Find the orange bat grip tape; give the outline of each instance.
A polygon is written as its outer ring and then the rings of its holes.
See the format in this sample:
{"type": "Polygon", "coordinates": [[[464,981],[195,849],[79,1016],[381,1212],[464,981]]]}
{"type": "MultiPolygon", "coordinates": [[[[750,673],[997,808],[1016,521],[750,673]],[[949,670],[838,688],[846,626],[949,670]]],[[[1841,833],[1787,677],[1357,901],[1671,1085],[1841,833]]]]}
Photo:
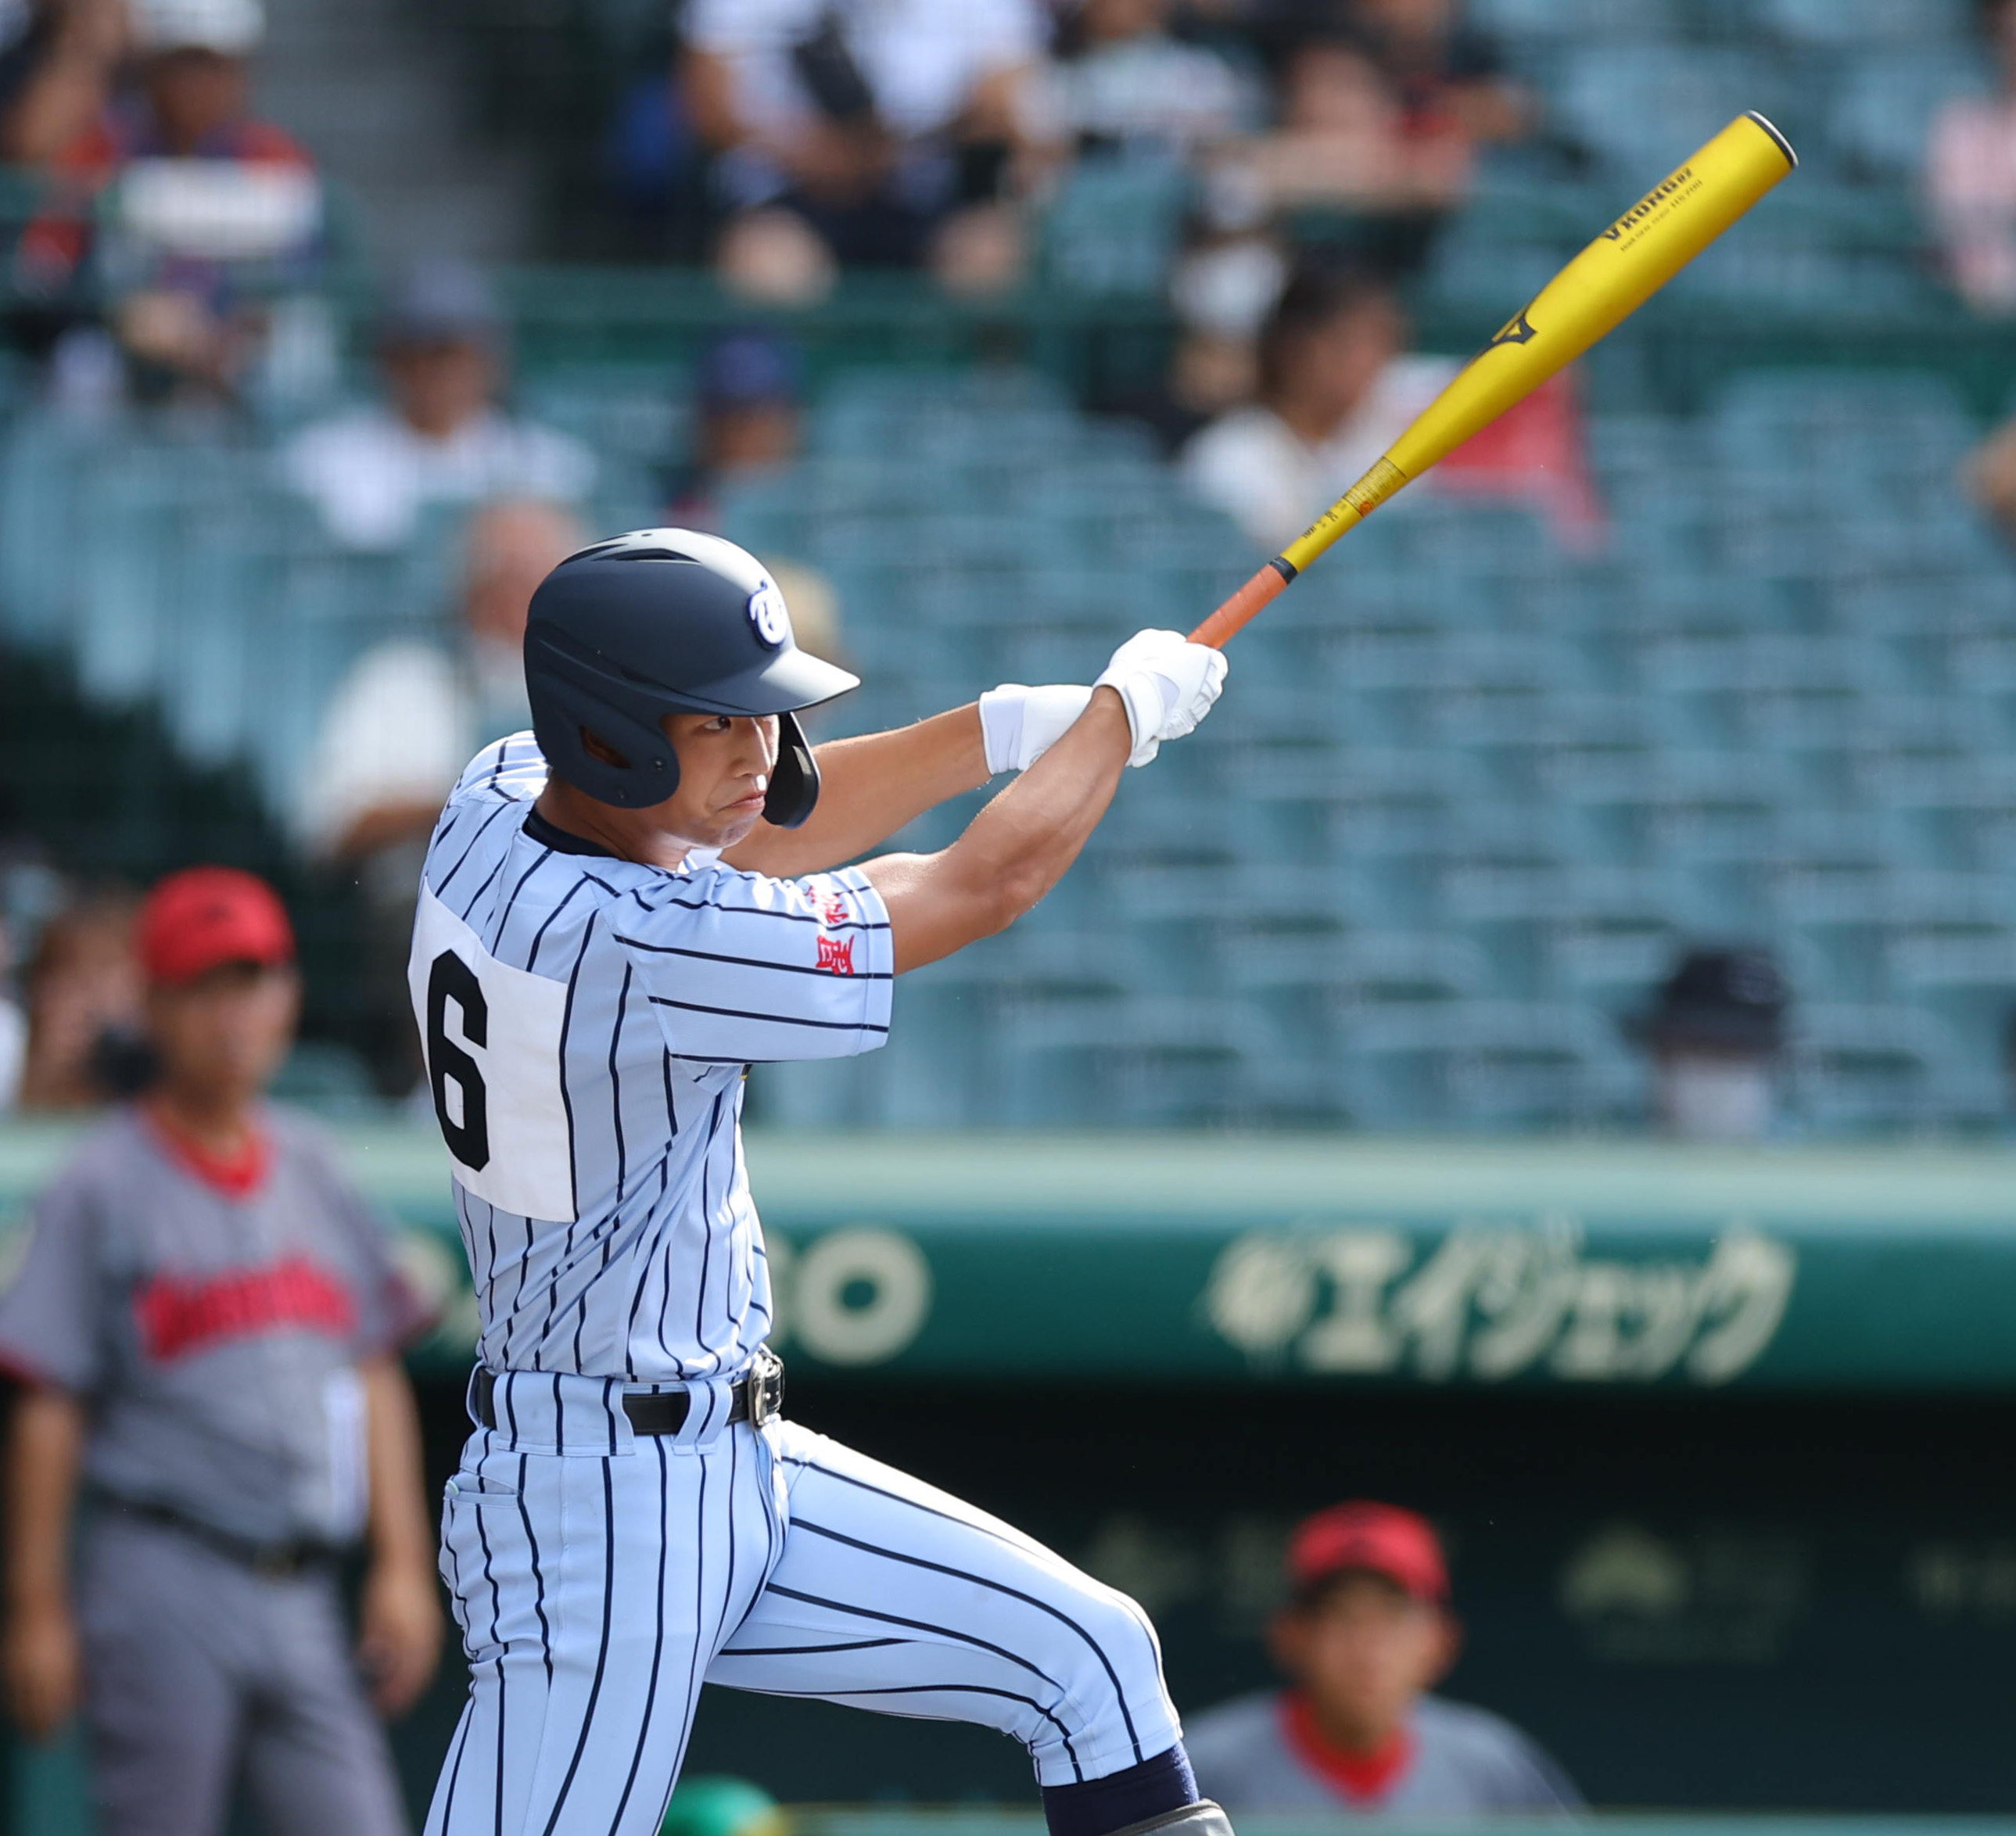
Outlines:
{"type": "Polygon", "coordinates": [[[1189,635],[1191,642],[1220,648],[1283,590],[1291,576],[1280,571],[1280,563],[1271,562],[1260,570],[1189,635]]]}

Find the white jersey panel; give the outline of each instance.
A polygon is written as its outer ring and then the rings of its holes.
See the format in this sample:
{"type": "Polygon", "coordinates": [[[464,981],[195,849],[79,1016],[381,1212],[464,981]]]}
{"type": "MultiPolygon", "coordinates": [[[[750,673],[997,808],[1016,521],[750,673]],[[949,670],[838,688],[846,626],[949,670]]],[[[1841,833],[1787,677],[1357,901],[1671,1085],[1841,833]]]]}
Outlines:
{"type": "Polygon", "coordinates": [[[561,1088],[560,1047],[566,1015],[566,985],[497,962],[472,930],[422,884],[408,977],[428,1070],[457,1180],[469,1193],[492,1205],[535,1219],[574,1222],[571,1129],[561,1088]]]}
{"type": "Polygon", "coordinates": [[[479,1355],[490,1366],[656,1381],[733,1375],[744,1367],[771,1327],[770,1285],[739,1138],[743,1071],[752,1060],[847,1055],[880,1045],[887,1031],[894,962],[886,909],[865,877],[852,870],[783,882],[699,861],[689,870],[666,871],[617,859],[545,823],[533,810],[546,769],[530,734],[488,747],[464,772],[430,844],[409,977],[445,1139],[448,1141],[482,1325],[479,1355]]]}

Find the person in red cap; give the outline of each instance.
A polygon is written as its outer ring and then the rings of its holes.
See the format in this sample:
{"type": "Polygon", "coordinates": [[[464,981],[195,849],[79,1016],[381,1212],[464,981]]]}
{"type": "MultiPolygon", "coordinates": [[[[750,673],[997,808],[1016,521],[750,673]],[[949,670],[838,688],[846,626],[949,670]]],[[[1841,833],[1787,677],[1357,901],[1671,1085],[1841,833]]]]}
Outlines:
{"type": "Polygon", "coordinates": [[[1291,1598],[1270,1627],[1271,1650],[1290,1687],[1237,1699],[1190,1721],[1187,1744],[1200,1788],[1231,1811],[1323,1809],[1431,1816],[1485,1813],[1565,1811],[1579,1805],[1579,1794],[1557,1765],[1524,1734],[1496,1715],[1429,1694],[1453,1664],[1460,1643],[1441,1545],[1431,1525],[1417,1514],[1388,1504],[1359,1501],[1341,1504],[1306,1520],[1294,1534],[1287,1558],[1291,1598]]]}
{"type": "Polygon", "coordinates": [[[434,1669],[441,1628],[414,1406],[398,1353],[423,1318],[394,1269],[383,1233],[317,1131],[262,1100],[291,1040],[299,999],[292,930],[276,894],[250,874],[203,866],[164,880],[142,905],[137,925],[154,1082],[88,1136],[37,1206],[24,1262],[0,1299],[0,1366],[22,1382],[6,1452],[3,1625],[0,1643],[9,1708],[29,1735],[45,1738],[83,1708],[102,1836],[216,1836],[240,1787],[279,1836],[396,1836],[407,1827],[386,1742],[372,1708],[396,1713],[413,1701],[434,1669]],[[337,1565],[360,1540],[369,1550],[357,1647],[344,1630],[337,1565]],[[70,1521],[81,1491],[86,1502],[76,1575],[70,1574],[70,1521]]]}

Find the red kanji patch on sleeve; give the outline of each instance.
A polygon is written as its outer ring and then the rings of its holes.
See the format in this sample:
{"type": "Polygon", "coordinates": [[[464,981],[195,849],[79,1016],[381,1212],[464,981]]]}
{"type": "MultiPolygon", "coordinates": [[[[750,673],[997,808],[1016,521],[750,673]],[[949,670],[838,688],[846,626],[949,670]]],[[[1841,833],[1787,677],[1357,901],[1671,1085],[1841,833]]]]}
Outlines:
{"type": "Polygon", "coordinates": [[[852,959],[854,939],[851,935],[844,938],[819,937],[817,941],[817,969],[840,975],[852,975],[855,972],[852,959]]]}

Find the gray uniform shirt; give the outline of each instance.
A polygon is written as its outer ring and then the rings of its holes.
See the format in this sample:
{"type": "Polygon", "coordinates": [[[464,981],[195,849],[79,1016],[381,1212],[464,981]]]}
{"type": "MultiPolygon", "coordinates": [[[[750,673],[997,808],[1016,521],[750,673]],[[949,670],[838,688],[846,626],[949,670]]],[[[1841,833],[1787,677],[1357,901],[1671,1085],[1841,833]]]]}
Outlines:
{"type": "Polygon", "coordinates": [[[361,1532],[365,1501],[364,1404],[358,1362],[395,1347],[419,1322],[417,1309],[391,1262],[385,1233],[344,1175],[322,1135],[298,1117],[268,1112],[270,1166],[257,1189],[232,1197],[183,1165],[136,1111],[128,1110],[93,1130],[34,1208],[24,1261],[0,1300],[0,1359],[31,1378],[89,1399],[92,1413],[85,1471],[95,1487],[114,1498],[160,1505],[232,1535],[265,1542],[301,1537],[340,1543],[361,1532]]]}
{"type": "Polygon", "coordinates": [[[1343,1809],[1370,1814],[1427,1815],[1564,1810],[1580,1806],[1580,1795],[1552,1759],[1510,1723],[1486,1711],[1429,1696],[1420,1700],[1410,1721],[1414,1746],[1410,1759],[1384,1792],[1372,1801],[1352,1798],[1308,1763],[1288,1737],[1281,1694],[1270,1691],[1238,1698],[1186,1721],[1185,1742],[1201,1791],[1231,1812],[1343,1809]]]}

